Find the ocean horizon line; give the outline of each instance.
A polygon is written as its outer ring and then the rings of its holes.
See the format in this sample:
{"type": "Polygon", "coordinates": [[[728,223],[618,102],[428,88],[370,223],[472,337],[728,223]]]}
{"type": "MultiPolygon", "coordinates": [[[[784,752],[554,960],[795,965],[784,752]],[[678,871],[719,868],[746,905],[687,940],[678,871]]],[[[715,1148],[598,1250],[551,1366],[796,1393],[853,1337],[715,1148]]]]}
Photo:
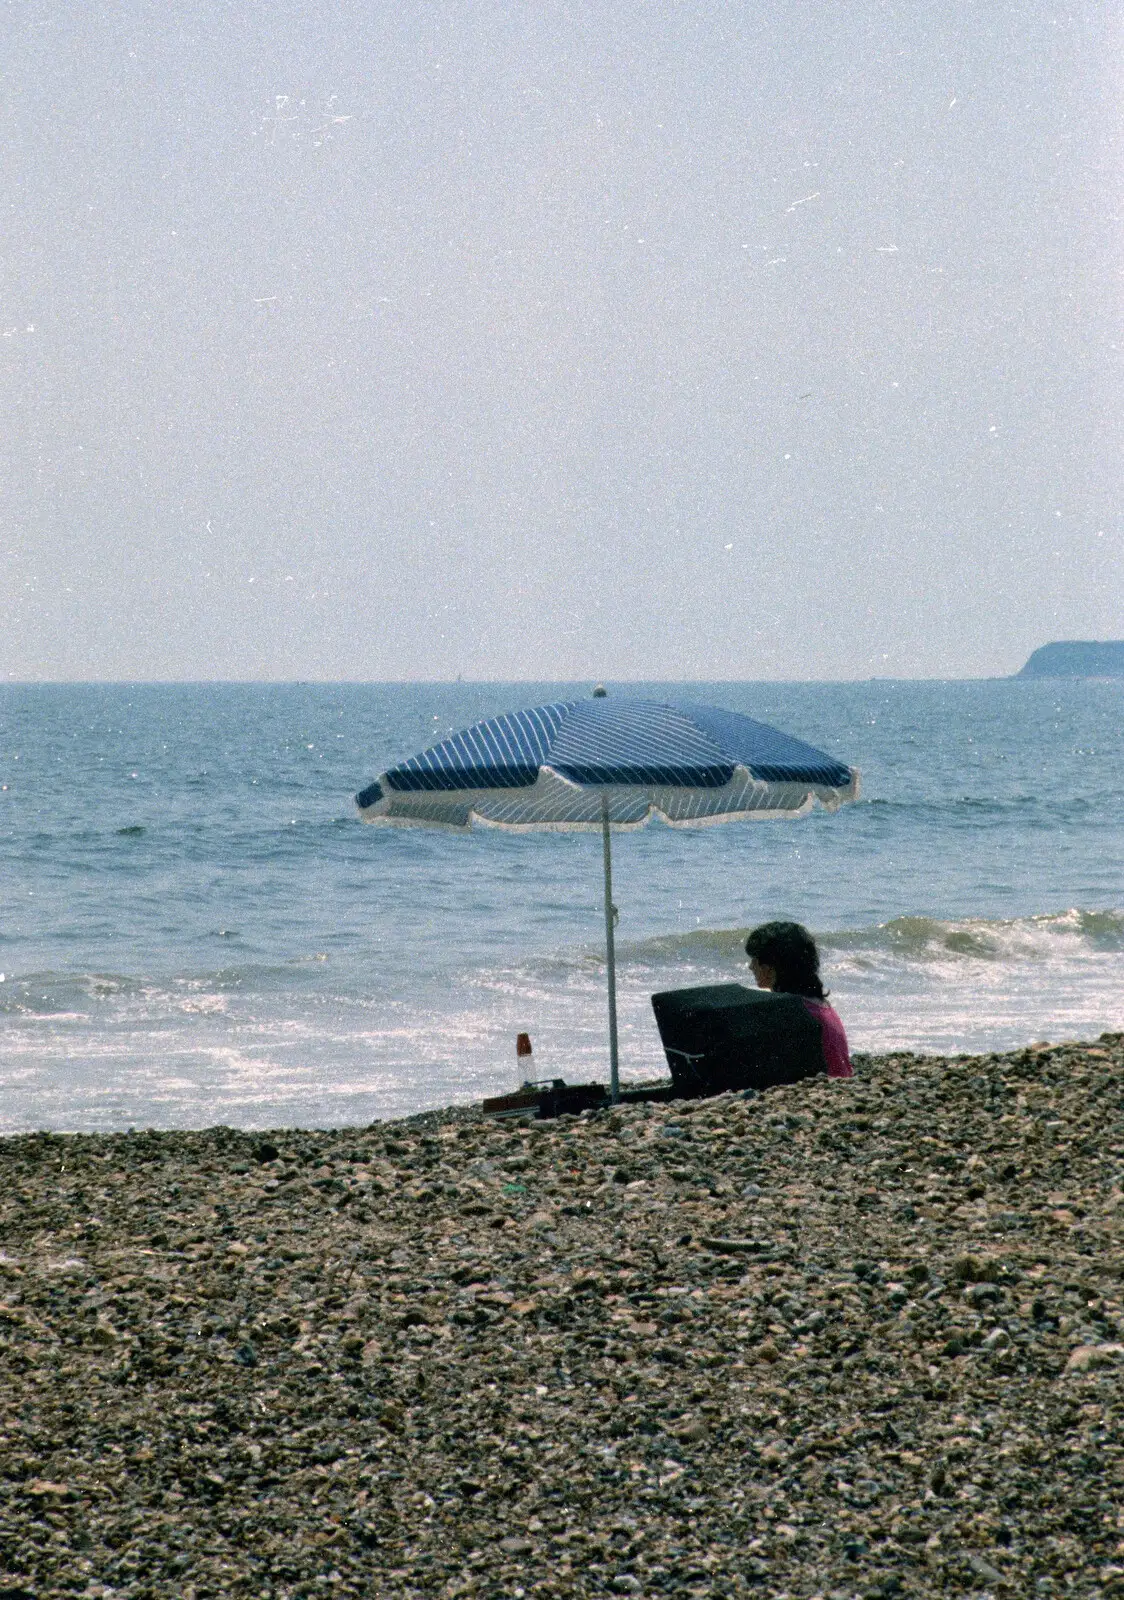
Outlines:
{"type": "MultiPolygon", "coordinates": [[[[750,677],[724,677],[616,678],[591,674],[572,677],[407,677],[385,678],[316,677],[208,678],[6,678],[0,681],[0,687],[23,688],[288,687],[357,687],[384,688],[425,686],[454,688],[531,687],[568,687],[588,683],[622,688],[680,686],[825,686],[875,684],[968,683],[1090,681],[1082,678],[1027,678],[1018,673],[966,676],[923,675],[919,676],[875,675],[832,678],[750,677]]],[[[1098,678],[1096,683],[1115,680],[1098,678]]]]}

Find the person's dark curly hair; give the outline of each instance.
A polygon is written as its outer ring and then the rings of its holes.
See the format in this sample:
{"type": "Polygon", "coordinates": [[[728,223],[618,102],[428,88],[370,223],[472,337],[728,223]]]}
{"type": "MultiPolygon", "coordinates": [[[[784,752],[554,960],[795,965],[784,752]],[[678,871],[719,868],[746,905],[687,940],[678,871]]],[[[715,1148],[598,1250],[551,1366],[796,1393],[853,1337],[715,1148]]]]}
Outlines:
{"type": "Polygon", "coordinates": [[[774,921],[757,926],[747,937],[745,947],[747,956],[775,970],[774,992],[792,994],[819,1000],[826,999],[827,995],[819,974],[819,954],[814,940],[808,930],[798,923],[787,921],[774,921]]]}

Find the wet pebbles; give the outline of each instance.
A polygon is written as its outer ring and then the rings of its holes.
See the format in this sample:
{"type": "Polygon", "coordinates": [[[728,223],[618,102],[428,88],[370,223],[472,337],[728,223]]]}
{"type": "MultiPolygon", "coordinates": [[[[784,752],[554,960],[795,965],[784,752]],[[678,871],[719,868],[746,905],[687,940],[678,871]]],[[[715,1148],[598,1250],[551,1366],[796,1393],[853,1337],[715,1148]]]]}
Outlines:
{"type": "Polygon", "coordinates": [[[356,1131],[17,1137],[0,1143],[0,1597],[43,1596],[646,1596],[1124,1596],[1124,1485],[1122,1481],[1124,1036],[952,1061],[903,1055],[860,1061],[854,1083],[815,1081],[755,1098],[637,1108],[544,1124],[484,1122],[475,1111],[451,1111],[356,1131]]]}

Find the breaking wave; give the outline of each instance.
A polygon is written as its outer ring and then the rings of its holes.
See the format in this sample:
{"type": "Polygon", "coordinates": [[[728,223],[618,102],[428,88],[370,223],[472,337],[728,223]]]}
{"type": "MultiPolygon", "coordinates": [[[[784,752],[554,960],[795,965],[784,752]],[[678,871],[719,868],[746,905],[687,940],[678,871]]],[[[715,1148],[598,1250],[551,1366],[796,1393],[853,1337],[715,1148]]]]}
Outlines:
{"type": "Polygon", "coordinates": [[[864,952],[874,956],[887,953],[904,960],[924,961],[960,957],[973,960],[994,961],[1071,957],[1124,951],[1124,912],[1113,910],[1092,911],[1075,908],[1014,919],[988,919],[978,918],[943,920],[921,916],[899,917],[874,927],[823,934],[819,940],[825,948],[861,959],[864,952]]]}
{"type": "MultiPolygon", "coordinates": [[[[817,941],[831,964],[876,965],[889,956],[896,962],[925,963],[955,959],[987,962],[1074,959],[1124,952],[1124,911],[1070,909],[1011,919],[962,918],[945,920],[923,916],[902,916],[871,926],[816,933],[817,941]]],[[[697,929],[630,942],[621,942],[618,948],[621,959],[651,965],[707,964],[744,961],[744,945],[749,926],[731,929],[697,929]]]]}
{"type": "Polygon", "coordinates": [[[110,1014],[118,1020],[224,1013],[232,996],[272,993],[281,996],[315,979],[315,973],[303,974],[302,969],[327,958],[317,955],[278,965],[233,966],[211,971],[156,977],[135,976],[106,972],[43,971],[24,974],[0,973],[0,1016],[95,1020],[110,1014]]]}

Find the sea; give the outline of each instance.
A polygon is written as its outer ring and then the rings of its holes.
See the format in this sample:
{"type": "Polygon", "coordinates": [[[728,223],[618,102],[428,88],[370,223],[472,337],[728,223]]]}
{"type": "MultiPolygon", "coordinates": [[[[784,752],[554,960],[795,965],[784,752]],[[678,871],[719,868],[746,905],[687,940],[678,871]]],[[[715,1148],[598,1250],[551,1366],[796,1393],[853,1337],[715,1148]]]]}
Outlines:
{"type": "MultiPolygon", "coordinates": [[[[591,684],[291,684],[0,685],[0,1131],[362,1125],[511,1089],[523,1075],[516,1034],[531,1034],[534,1077],[605,1082],[608,1066],[601,843],[597,835],[436,832],[363,826],[352,796],[388,766],[467,724],[506,709],[590,694],[591,684]]],[[[855,1050],[978,1053],[1124,1030],[1124,818],[1124,680],[1019,680],[607,685],[611,694],[712,702],[774,724],[862,769],[861,800],[835,813],[679,831],[658,824],[613,838],[622,1077],[648,1079],[666,1070],[649,1000],[656,990],[749,979],[742,944],[750,926],[779,916],[803,921],[820,940],[827,983],[855,1050]]]]}

